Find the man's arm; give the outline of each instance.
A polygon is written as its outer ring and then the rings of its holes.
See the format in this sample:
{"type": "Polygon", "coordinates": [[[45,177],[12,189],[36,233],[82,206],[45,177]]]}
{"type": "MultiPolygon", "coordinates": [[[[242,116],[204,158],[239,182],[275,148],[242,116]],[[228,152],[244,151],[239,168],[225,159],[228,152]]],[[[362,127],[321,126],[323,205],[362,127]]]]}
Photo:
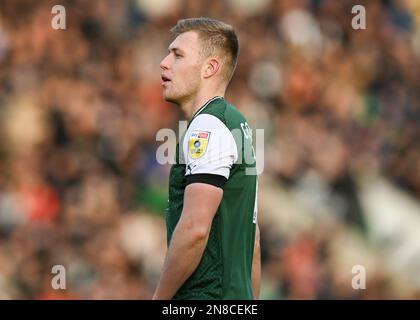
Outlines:
{"type": "Polygon", "coordinates": [[[153,299],[171,299],[182,285],[191,275],[197,267],[201,259],[207,243],[212,221],[217,210],[223,195],[223,190],[213,185],[202,183],[194,183],[187,185],[185,190],[183,210],[179,221],[173,233],[170,245],[167,252],[161,276],[153,297],[153,299]]]}
{"type": "Polygon", "coordinates": [[[259,228],[257,223],[256,228],[256,230],[254,248],[252,267],[252,282],[253,296],[255,300],[259,299],[260,290],[261,272],[261,264],[260,243],[260,233],[259,228]]]}

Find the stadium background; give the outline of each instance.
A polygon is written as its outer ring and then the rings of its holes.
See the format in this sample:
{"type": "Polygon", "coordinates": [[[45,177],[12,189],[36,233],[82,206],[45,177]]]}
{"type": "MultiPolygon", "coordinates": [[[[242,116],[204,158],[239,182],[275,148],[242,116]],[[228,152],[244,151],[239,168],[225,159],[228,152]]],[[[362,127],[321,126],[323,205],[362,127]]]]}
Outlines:
{"type": "Polygon", "coordinates": [[[262,238],[262,299],[420,299],[420,293],[420,104],[420,1],[257,0],[201,1],[192,0],[60,1],[66,8],[66,30],[52,30],[51,25],[53,1],[2,0],[0,7],[0,299],[150,299],[159,275],[165,251],[164,209],[167,201],[168,167],[156,163],[156,132],[163,127],[177,129],[181,115],[177,108],[162,101],[159,64],[171,39],[168,29],[181,17],[211,16],[232,24],[237,30],[241,48],[236,74],[228,90],[227,99],[246,114],[252,128],[265,129],[265,168],[260,178],[259,216],[262,238]],[[367,15],[367,30],[353,30],[351,9],[354,4],[364,4],[367,15]],[[66,290],[53,290],[51,268],[56,264],[66,267],[66,290]],[[352,289],[352,267],[362,265],[366,271],[366,290],[352,289]]]}

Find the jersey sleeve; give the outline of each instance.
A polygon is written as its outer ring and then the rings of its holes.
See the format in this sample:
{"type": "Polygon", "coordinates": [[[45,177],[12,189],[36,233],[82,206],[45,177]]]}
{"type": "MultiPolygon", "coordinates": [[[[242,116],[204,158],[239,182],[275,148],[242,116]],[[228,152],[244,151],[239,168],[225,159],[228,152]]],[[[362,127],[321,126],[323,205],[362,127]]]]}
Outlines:
{"type": "Polygon", "coordinates": [[[187,183],[199,182],[211,184],[222,188],[224,184],[229,178],[230,170],[239,157],[235,140],[231,132],[225,124],[218,118],[212,115],[207,114],[203,114],[197,116],[191,123],[186,135],[183,145],[186,167],[186,172],[185,172],[187,183]]]}

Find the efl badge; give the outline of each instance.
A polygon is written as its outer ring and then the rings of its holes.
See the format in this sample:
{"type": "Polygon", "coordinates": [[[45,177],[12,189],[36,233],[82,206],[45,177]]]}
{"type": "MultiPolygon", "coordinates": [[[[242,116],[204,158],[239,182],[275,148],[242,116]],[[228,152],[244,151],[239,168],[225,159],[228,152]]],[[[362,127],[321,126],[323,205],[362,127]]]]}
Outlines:
{"type": "Polygon", "coordinates": [[[189,153],[189,157],[193,159],[197,159],[199,158],[206,152],[208,143],[210,136],[210,132],[195,130],[191,133],[191,134],[189,138],[188,147],[189,153]]]}

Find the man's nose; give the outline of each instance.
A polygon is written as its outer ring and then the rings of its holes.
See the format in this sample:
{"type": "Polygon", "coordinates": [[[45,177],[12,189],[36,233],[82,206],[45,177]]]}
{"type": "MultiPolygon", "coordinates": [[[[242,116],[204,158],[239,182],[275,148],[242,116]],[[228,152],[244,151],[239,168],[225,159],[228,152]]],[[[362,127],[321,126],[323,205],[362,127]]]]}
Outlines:
{"type": "Polygon", "coordinates": [[[168,56],[166,56],[160,63],[160,68],[164,70],[169,69],[168,64],[168,56]]]}

